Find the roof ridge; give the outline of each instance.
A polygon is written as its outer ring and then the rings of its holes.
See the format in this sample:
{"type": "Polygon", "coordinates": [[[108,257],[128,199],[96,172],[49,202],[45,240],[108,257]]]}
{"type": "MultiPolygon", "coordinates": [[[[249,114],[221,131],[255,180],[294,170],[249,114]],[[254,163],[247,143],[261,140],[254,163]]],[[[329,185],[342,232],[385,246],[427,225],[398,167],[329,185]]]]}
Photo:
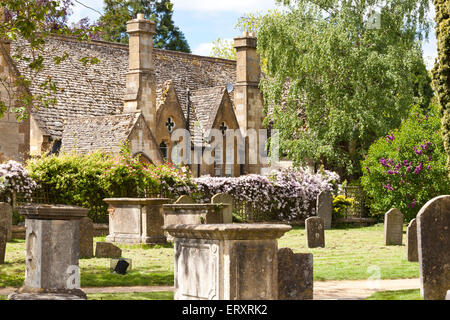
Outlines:
{"type": "MultiPolygon", "coordinates": [[[[106,47],[114,47],[126,50],[130,49],[128,44],[112,42],[103,40],[90,40],[86,41],[82,40],[77,40],[77,38],[73,36],[51,35],[48,37],[58,39],[63,41],[74,42],[82,43],[90,45],[95,44],[93,45],[98,45],[106,47]]],[[[236,65],[236,61],[222,58],[206,56],[198,55],[190,53],[183,52],[165,49],[153,48],[154,52],[159,53],[168,53],[173,55],[188,56],[214,62],[225,63],[236,65]]]]}

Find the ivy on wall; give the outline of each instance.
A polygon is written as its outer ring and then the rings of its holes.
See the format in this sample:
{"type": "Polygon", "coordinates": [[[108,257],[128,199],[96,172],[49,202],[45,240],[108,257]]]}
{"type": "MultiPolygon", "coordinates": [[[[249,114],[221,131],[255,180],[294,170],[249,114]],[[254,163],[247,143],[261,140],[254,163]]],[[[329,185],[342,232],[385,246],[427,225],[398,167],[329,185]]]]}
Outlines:
{"type": "Polygon", "coordinates": [[[445,149],[448,155],[447,160],[447,168],[450,168],[450,2],[447,0],[434,0],[436,11],[436,33],[438,49],[438,59],[433,70],[434,86],[441,106],[442,118],[443,139],[445,149]]]}

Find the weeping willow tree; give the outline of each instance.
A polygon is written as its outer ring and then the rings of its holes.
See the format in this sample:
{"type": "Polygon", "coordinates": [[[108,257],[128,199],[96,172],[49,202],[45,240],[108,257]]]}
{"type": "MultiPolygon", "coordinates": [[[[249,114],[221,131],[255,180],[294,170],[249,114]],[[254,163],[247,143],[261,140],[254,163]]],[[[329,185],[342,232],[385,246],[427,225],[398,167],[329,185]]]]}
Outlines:
{"type": "Polygon", "coordinates": [[[450,2],[447,0],[435,0],[434,2],[436,10],[436,33],[438,48],[438,57],[433,71],[434,81],[434,86],[441,106],[442,118],[442,126],[444,145],[446,151],[448,155],[447,166],[450,171],[450,2]]]}

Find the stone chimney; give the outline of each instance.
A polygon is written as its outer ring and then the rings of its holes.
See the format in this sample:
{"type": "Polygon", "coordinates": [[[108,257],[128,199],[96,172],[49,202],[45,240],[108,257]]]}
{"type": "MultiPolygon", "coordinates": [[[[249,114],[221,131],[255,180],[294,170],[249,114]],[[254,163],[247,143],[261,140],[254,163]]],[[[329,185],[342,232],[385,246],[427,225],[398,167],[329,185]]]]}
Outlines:
{"type": "Polygon", "coordinates": [[[263,112],[263,102],[261,93],[259,89],[260,75],[261,74],[259,54],[257,52],[257,40],[255,35],[244,32],[243,36],[235,38],[234,46],[237,51],[237,76],[235,88],[235,96],[236,112],[239,124],[244,135],[248,129],[258,129],[262,128],[263,112]]]}
{"type": "Polygon", "coordinates": [[[155,76],[153,58],[153,36],[155,33],[155,26],[154,22],[145,19],[144,14],[138,14],[136,19],[127,22],[127,32],[129,35],[129,70],[126,76],[126,91],[124,107],[124,112],[141,112],[144,116],[149,127],[154,134],[156,131],[156,93],[155,76]]]}
{"type": "MultiPolygon", "coordinates": [[[[257,135],[260,128],[261,130],[264,117],[263,109],[264,111],[263,98],[259,86],[261,73],[260,64],[260,58],[257,49],[257,40],[254,34],[249,34],[245,31],[242,36],[234,39],[234,46],[237,52],[237,66],[235,90],[235,97],[236,115],[242,134],[246,137],[248,129],[255,129],[257,135]]],[[[249,141],[247,138],[246,147],[246,165],[244,169],[244,173],[260,173],[260,166],[256,165],[249,165],[249,150],[248,145],[249,141]]],[[[254,145],[255,141],[250,143],[254,145]]]]}

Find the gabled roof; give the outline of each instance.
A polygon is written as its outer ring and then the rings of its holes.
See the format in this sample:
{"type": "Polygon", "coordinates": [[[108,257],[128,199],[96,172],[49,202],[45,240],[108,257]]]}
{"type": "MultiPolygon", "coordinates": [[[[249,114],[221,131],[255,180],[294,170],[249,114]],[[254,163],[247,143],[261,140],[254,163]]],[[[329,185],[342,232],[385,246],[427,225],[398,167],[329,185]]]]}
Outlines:
{"type": "MultiPolygon", "coordinates": [[[[49,133],[55,139],[61,139],[64,121],[72,117],[101,116],[120,114],[123,109],[123,101],[126,84],[126,74],[128,70],[128,45],[109,43],[101,41],[81,42],[71,38],[63,37],[54,37],[47,39],[44,58],[46,67],[37,77],[33,78],[24,62],[17,63],[17,69],[23,74],[32,79],[30,90],[32,94],[42,93],[41,85],[49,76],[57,83],[59,91],[56,95],[57,103],[54,107],[46,108],[41,108],[35,113],[40,119],[44,131],[49,133]],[[86,56],[99,58],[100,63],[92,65],[85,65],[79,60],[86,56]],[[67,60],[59,64],[54,61],[55,56],[62,56],[68,54],[67,60]]],[[[236,61],[220,59],[164,50],[154,49],[154,61],[156,77],[156,89],[162,89],[167,81],[172,80],[182,109],[186,116],[186,88],[193,90],[218,86],[224,86],[228,83],[235,83],[236,61]]],[[[11,55],[16,54],[21,51],[30,56],[29,48],[24,40],[11,43],[11,55]]]]}
{"type": "Polygon", "coordinates": [[[70,118],[65,122],[62,138],[62,145],[63,151],[68,152],[75,151],[79,153],[87,153],[98,150],[105,151],[109,153],[117,153],[122,145],[129,137],[139,117],[142,117],[141,113],[130,113],[128,114],[101,116],[90,116],[70,118]]]}
{"type": "Polygon", "coordinates": [[[200,123],[203,133],[212,128],[218,111],[223,100],[226,89],[224,86],[219,86],[217,87],[196,90],[192,91],[191,96],[191,102],[196,118],[200,123]]]}

